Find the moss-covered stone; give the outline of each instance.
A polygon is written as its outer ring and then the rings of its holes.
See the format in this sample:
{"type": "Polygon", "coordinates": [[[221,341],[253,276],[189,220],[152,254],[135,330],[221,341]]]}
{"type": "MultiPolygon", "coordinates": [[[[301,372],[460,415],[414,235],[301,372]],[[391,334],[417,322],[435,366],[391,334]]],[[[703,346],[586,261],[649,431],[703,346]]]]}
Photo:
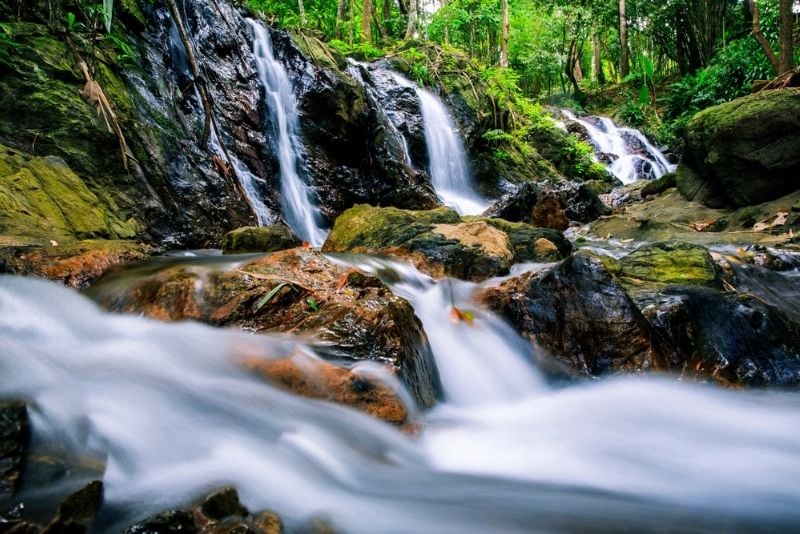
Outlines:
{"type": "Polygon", "coordinates": [[[680,242],[662,242],[646,245],[629,254],[621,259],[619,276],[635,283],[646,282],[665,285],[670,284],[714,286],[720,281],[713,259],[707,249],[701,246],[680,242]]]}
{"type": "Polygon", "coordinates": [[[0,234],[11,236],[26,236],[50,239],[58,241],[63,240],[103,237],[108,238],[130,238],[137,234],[137,224],[134,220],[122,221],[110,211],[62,159],[55,157],[32,157],[0,145],[0,234]]]}
{"type": "Polygon", "coordinates": [[[287,249],[300,245],[301,241],[284,225],[279,224],[263,227],[245,227],[234,230],[225,235],[222,242],[222,249],[224,254],[237,254],[248,253],[269,252],[287,249]]]}
{"type": "Polygon", "coordinates": [[[704,110],[693,117],[686,127],[686,150],[685,165],[693,169],[708,186],[707,195],[697,199],[707,204],[728,202],[735,206],[745,206],[774,199],[800,188],[800,93],[796,87],[780,90],[764,91],[704,110]]]}
{"type": "Polygon", "coordinates": [[[351,209],[338,218],[323,248],[324,251],[388,254],[410,260],[420,269],[434,276],[449,276],[472,280],[481,280],[506,273],[515,261],[547,261],[564,258],[572,248],[559,232],[537,228],[524,223],[513,223],[500,219],[469,216],[462,217],[448,208],[423,211],[411,211],[392,208],[378,208],[361,205],[351,209]],[[541,238],[549,240],[556,249],[555,255],[552,248],[535,243],[541,238]]]}

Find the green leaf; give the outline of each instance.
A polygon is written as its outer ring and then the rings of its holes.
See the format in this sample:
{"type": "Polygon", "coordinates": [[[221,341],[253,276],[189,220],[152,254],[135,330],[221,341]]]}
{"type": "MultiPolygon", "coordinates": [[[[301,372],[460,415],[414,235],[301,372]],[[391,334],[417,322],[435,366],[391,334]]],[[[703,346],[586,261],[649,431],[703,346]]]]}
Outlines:
{"type": "Polygon", "coordinates": [[[72,12],[68,12],[67,15],[67,24],[68,30],[72,31],[73,28],[76,20],[76,15],[72,12]]]}
{"type": "Polygon", "coordinates": [[[114,0],[103,0],[104,15],[104,19],[106,30],[109,34],[111,31],[112,17],[114,0]]]}
{"type": "Polygon", "coordinates": [[[650,58],[642,54],[640,57],[643,71],[646,75],[648,77],[652,79],[655,74],[655,70],[654,65],[650,58]]]}
{"type": "Polygon", "coordinates": [[[259,310],[269,302],[281,289],[289,284],[286,282],[282,282],[277,285],[266,295],[257,303],[255,307],[255,311],[259,310]]]}
{"type": "Polygon", "coordinates": [[[639,91],[639,103],[643,105],[647,105],[650,101],[650,97],[649,90],[646,86],[642,85],[639,91]]]}
{"type": "Polygon", "coordinates": [[[316,313],[319,309],[317,302],[312,298],[308,298],[307,297],[306,302],[311,309],[316,313]]]}

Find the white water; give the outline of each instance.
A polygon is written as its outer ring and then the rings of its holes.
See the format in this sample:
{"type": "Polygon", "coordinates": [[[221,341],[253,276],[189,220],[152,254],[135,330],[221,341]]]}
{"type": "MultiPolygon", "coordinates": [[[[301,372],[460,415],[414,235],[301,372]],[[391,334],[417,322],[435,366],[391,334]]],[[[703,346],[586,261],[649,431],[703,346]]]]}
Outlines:
{"type": "Polygon", "coordinates": [[[432,184],[437,194],[444,204],[451,207],[463,215],[477,215],[486,210],[492,203],[483,198],[474,190],[465,149],[458,130],[444,105],[436,95],[420,87],[395,72],[393,76],[399,85],[414,89],[420,101],[429,161],[429,171],[432,184]]]}
{"type": "Polygon", "coordinates": [[[290,228],[302,239],[317,247],[321,246],[325,241],[326,233],[322,226],[322,218],[318,207],[312,202],[310,189],[300,176],[301,146],[297,106],[290,82],[282,64],[275,59],[269,33],[261,23],[247,19],[254,33],[253,50],[257,68],[265,93],[266,107],[271,114],[274,125],[281,179],[281,203],[284,215],[290,228]]]}
{"type": "Polygon", "coordinates": [[[631,128],[618,128],[610,118],[600,117],[602,128],[596,126],[589,121],[576,117],[570,110],[562,110],[562,114],[571,121],[581,124],[586,130],[597,152],[601,154],[611,155],[613,159],[612,163],[608,166],[608,170],[624,184],[628,184],[644,178],[638,169],[644,162],[652,170],[652,178],[659,178],[669,172],[674,172],[675,168],[657,148],[639,131],[631,128]],[[636,154],[629,152],[624,136],[636,138],[645,148],[646,154],[636,154]]]}
{"type": "MultiPolygon", "coordinates": [[[[292,528],[314,516],[324,516],[346,532],[529,532],[533,530],[656,530],[785,529],[800,522],[800,396],[796,393],[749,393],[683,384],[667,379],[631,377],[557,389],[547,386],[530,363],[530,349],[507,327],[465,300],[472,286],[456,284],[452,301],[445,287],[404,266],[393,289],[411,298],[431,340],[448,400],[424,418],[422,434],[416,441],[356,411],[280,392],[247,375],[236,363],[243,357],[276,357],[299,353],[311,357],[303,345],[289,339],[246,335],[194,324],[164,324],[142,318],[104,314],[82,296],[52,283],[0,276],[0,377],[0,397],[26,397],[32,409],[35,441],[52,441],[85,456],[89,452],[106,466],[102,475],[106,488],[104,527],[110,530],[154,512],[187,503],[223,484],[235,484],[250,510],[275,509],[292,528]],[[477,311],[474,326],[449,322],[451,303],[477,311]]],[[[393,268],[387,263],[364,258],[357,262],[377,272],[393,268]]]]}

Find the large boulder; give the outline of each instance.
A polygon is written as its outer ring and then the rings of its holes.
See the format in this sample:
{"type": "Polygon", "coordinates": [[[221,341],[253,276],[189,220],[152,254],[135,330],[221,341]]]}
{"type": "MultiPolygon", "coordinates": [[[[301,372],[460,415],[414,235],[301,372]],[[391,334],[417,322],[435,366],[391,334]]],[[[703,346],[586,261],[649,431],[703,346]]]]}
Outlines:
{"type": "Polygon", "coordinates": [[[704,287],[672,287],[664,290],[658,301],[643,309],[657,334],[670,343],[675,350],[668,362],[670,368],[688,378],[692,377],[735,386],[800,386],[800,324],[792,321],[782,312],[758,298],[745,294],[726,292],[704,287]]]}
{"type": "Polygon", "coordinates": [[[521,184],[517,189],[504,195],[484,212],[483,216],[503,218],[510,221],[525,222],[536,224],[541,222],[541,213],[547,213],[560,212],[558,224],[547,226],[556,229],[565,229],[563,219],[584,223],[588,223],[600,217],[611,213],[611,209],[603,203],[596,192],[589,184],[563,181],[555,184],[537,184],[529,182],[521,184]],[[546,198],[549,210],[543,210],[542,203],[546,198]],[[536,213],[538,206],[540,214],[536,213]]]}
{"type": "Polygon", "coordinates": [[[227,233],[222,239],[222,249],[224,254],[263,253],[293,248],[301,244],[300,240],[287,226],[279,224],[260,227],[242,227],[227,233]]]}
{"type": "Polygon", "coordinates": [[[238,326],[249,331],[306,333],[316,340],[318,351],[333,360],[346,362],[373,361],[387,366],[408,388],[420,408],[430,408],[440,395],[439,378],[426,335],[410,304],[394,294],[377,279],[333,263],[317,252],[299,248],[272,253],[243,266],[206,271],[185,267],[179,262],[153,269],[126,285],[119,285],[113,276],[96,283],[88,293],[105,308],[115,311],[137,313],[163,320],[196,320],[220,326],[238,326]]]}
{"type": "Polygon", "coordinates": [[[583,255],[574,255],[553,268],[516,277],[484,292],[480,297],[490,308],[508,320],[519,333],[548,352],[568,370],[579,375],[592,376],[617,373],[641,372],[664,367],[661,351],[654,340],[650,326],[633,301],[599,259],[583,255]]]}
{"type": "Polygon", "coordinates": [[[521,261],[549,261],[563,258],[571,252],[571,246],[558,231],[538,228],[522,223],[512,223],[504,220],[476,217],[461,217],[448,207],[425,211],[414,211],[358,205],[350,209],[338,218],[323,247],[323,251],[385,254],[410,260],[420,269],[434,276],[450,276],[470,280],[481,280],[498,275],[506,274],[513,263],[521,261]],[[542,247],[535,247],[538,239],[548,240],[551,244],[546,253],[541,253],[542,247]]]}
{"type": "Polygon", "coordinates": [[[764,91],[704,110],[693,117],[687,125],[685,159],[677,175],[679,189],[691,199],[695,198],[707,205],[714,207],[727,203],[737,206],[751,205],[777,198],[800,187],[800,91],[791,88],[779,90],[764,91]]]}

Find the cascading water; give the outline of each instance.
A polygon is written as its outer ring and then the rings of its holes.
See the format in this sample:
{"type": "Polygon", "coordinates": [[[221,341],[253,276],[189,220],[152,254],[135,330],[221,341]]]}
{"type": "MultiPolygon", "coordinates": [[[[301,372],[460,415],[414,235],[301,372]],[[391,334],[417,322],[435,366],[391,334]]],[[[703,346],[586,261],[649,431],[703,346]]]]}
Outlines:
{"type": "Polygon", "coordinates": [[[285,218],[291,229],[302,239],[317,247],[323,245],[327,233],[322,227],[322,217],[318,207],[312,202],[310,189],[300,176],[301,162],[301,148],[300,133],[296,102],[289,79],[282,64],[275,59],[271,40],[268,32],[263,25],[253,20],[248,20],[254,34],[253,48],[258,72],[265,92],[266,106],[272,118],[281,178],[281,202],[285,218]]]}
{"type": "Polygon", "coordinates": [[[473,188],[467,157],[458,129],[440,99],[432,93],[414,84],[395,72],[393,76],[398,85],[414,89],[420,101],[429,161],[429,174],[436,193],[445,204],[453,208],[461,214],[476,215],[486,210],[491,203],[477,194],[473,188]]]}
{"type": "Polygon", "coordinates": [[[597,153],[598,159],[608,161],[608,170],[624,184],[628,184],[641,179],[657,179],[667,173],[675,171],[675,165],[671,164],[660,150],[655,147],[640,131],[630,128],[618,128],[611,119],[604,117],[595,117],[596,123],[585,119],[579,118],[569,110],[562,110],[562,114],[570,121],[578,123],[583,126],[597,153]]]}
{"type": "MultiPolygon", "coordinates": [[[[249,335],[193,324],[164,324],[142,318],[103,313],[81,295],[48,282],[0,276],[0,374],[0,396],[27,398],[32,414],[34,442],[59,444],[82,458],[105,483],[105,502],[98,529],[112,531],[157,511],[186,504],[222,485],[235,485],[249,510],[277,510],[291,531],[313,517],[324,517],[345,532],[528,532],[532,530],[716,530],[730,528],[777,530],[795,527],[800,520],[800,496],[795,489],[800,472],[800,397],[796,393],[729,391],[655,378],[630,377],[559,388],[548,387],[531,363],[530,346],[490,314],[466,302],[474,285],[433,281],[410,268],[379,259],[343,258],[379,274],[394,270],[392,288],[412,301],[430,338],[448,400],[423,418],[419,438],[410,438],[360,412],[284,393],[245,373],[241,360],[302,354],[313,358],[304,344],[285,338],[249,335]],[[475,325],[450,323],[449,314],[452,305],[475,310],[475,325]]],[[[31,486],[21,498],[36,501],[36,488],[31,486]]]]}

